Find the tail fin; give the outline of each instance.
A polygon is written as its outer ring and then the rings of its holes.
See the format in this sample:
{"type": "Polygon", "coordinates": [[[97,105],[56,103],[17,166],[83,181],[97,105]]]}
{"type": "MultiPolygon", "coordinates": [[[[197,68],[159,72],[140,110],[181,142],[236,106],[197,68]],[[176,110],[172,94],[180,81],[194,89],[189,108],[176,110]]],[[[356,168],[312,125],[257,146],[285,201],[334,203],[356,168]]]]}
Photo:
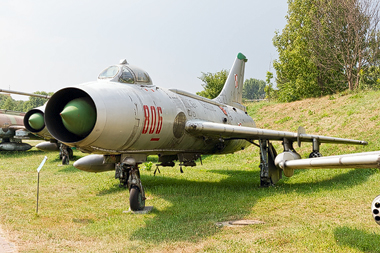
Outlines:
{"type": "Polygon", "coordinates": [[[239,53],[236,58],[230,71],[225,84],[220,94],[214,100],[221,103],[236,107],[242,107],[242,93],[244,78],[245,62],[247,62],[247,58],[241,53],[239,53]]]}

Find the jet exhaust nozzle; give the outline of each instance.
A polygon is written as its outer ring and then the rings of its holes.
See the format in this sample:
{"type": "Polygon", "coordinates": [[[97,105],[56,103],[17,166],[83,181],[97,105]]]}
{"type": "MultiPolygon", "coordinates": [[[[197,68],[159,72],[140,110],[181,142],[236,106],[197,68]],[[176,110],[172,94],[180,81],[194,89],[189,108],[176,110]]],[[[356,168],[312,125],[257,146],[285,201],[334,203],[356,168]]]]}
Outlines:
{"type": "Polygon", "coordinates": [[[44,115],[45,105],[29,110],[25,115],[24,118],[24,125],[27,130],[33,133],[38,133],[44,130],[45,126],[44,115]]]}

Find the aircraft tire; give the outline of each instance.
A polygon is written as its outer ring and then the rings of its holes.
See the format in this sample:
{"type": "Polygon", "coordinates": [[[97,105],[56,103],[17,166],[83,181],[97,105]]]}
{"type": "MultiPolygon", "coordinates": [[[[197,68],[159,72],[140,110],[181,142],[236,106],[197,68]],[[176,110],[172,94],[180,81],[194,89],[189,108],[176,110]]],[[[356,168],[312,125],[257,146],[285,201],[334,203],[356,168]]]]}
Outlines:
{"type": "Polygon", "coordinates": [[[62,156],[62,165],[68,165],[69,163],[69,158],[66,156],[62,156]]]}
{"type": "Polygon", "coordinates": [[[73,158],[73,150],[69,147],[68,146],[69,159],[72,160],[73,158]]]}
{"type": "Polygon", "coordinates": [[[323,157],[323,156],[320,152],[316,151],[314,151],[310,153],[309,158],[314,158],[323,157]]]}
{"type": "Polygon", "coordinates": [[[144,209],[145,205],[145,200],[144,200],[141,192],[136,186],[132,186],[131,190],[130,191],[130,195],[129,199],[130,203],[130,208],[132,211],[136,211],[144,209]]]}

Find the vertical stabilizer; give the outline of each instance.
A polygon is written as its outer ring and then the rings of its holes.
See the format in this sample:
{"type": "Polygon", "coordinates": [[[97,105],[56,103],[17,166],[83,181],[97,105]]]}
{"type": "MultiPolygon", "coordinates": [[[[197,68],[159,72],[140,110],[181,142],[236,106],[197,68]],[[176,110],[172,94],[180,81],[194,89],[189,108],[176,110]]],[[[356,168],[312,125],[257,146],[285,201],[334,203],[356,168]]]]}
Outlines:
{"type": "Polygon", "coordinates": [[[245,62],[247,62],[247,58],[241,53],[239,53],[236,58],[230,71],[225,84],[220,94],[214,100],[218,102],[226,104],[232,106],[242,108],[242,94],[244,79],[245,62]]]}

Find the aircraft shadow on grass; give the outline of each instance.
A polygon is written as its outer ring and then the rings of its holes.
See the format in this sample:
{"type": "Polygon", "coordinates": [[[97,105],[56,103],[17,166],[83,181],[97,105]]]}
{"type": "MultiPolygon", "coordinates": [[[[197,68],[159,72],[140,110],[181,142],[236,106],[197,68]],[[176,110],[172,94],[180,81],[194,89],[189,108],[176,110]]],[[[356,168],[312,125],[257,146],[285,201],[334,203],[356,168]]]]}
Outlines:
{"type": "Polygon", "coordinates": [[[380,234],[370,233],[366,231],[348,227],[344,226],[344,227],[335,228],[334,235],[338,245],[351,247],[351,248],[359,250],[363,252],[376,253],[380,252],[380,243],[379,245],[380,238],[380,234]]]}
{"type": "MultiPolygon", "coordinates": [[[[78,173],[83,172],[79,170],[72,166],[63,166],[59,171],[59,172],[66,173],[78,173]]],[[[60,161],[59,162],[61,161],[57,158],[56,160],[60,161]]]]}
{"type": "Polygon", "coordinates": [[[43,154],[43,151],[35,150],[30,150],[28,151],[0,151],[1,157],[5,159],[10,158],[10,159],[15,158],[32,157],[32,156],[39,155],[43,154]]]}
{"type": "MultiPolygon", "coordinates": [[[[251,213],[253,207],[258,199],[294,191],[304,194],[309,194],[317,189],[336,190],[349,188],[366,182],[369,176],[377,172],[373,170],[353,170],[335,175],[329,179],[307,183],[288,184],[286,180],[271,188],[259,188],[259,171],[212,170],[208,172],[229,176],[218,182],[203,182],[149,175],[141,175],[148,194],[162,198],[169,202],[171,206],[163,210],[153,209],[154,218],[145,220],[145,226],[134,232],[130,239],[157,242],[167,241],[167,235],[174,241],[194,241],[218,233],[219,229],[214,223],[230,220],[242,219],[251,213]],[[278,189],[283,189],[279,193],[278,189]],[[170,188],[169,194],[167,188],[170,188]]],[[[116,184],[107,189],[99,192],[98,196],[120,192],[121,190],[116,184]]],[[[305,173],[301,171],[297,173],[305,173]]]]}

